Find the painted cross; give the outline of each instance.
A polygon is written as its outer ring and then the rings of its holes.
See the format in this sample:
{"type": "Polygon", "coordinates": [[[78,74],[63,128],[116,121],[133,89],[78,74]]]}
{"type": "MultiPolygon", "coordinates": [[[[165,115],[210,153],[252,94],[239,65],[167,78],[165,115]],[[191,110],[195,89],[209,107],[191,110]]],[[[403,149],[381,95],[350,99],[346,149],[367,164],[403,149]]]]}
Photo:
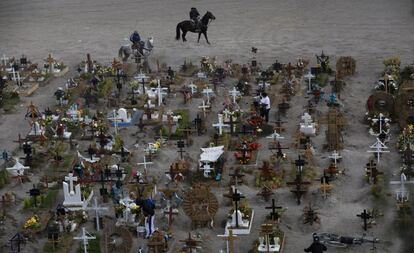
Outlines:
{"type": "Polygon", "coordinates": [[[197,91],[197,87],[192,81],[188,86],[190,89],[192,94],[195,94],[197,91]]]}
{"type": "Polygon", "coordinates": [[[226,127],[231,127],[227,124],[224,124],[223,121],[223,114],[218,114],[218,123],[213,124],[212,126],[218,128],[220,137],[223,133],[223,128],[226,127]]]}
{"type": "Polygon", "coordinates": [[[143,165],[145,170],[147,170],[147,164],[153,164],[153,162],[148,162],[147,163],[146,158],[144,155],[143,160],[143,162],[139,163],[136,164],[139,165],[143,165]]]}
{"type": "Polygon", "coordinates": [[[366,174],[368,178],[368,182],[374,182],[372,183],[376,184],[378,180],[378,176],[384,173],[377,170],[377,168],[376,163],[371,159],[369,163],[366,164],[366,174]]]}
{"type": "Polygon", "coordinates": [[[186,152],[182,149],[186,146],[185,145],[183,140],[178,140],[177,143],[177,147],[179,148],[178,152],[180,153],[181,160],[183,160],[183,153],[186,152]]]}
{"type": "Polygon", "coordinates": [[[203,131],[203,121],[201,117],[200,117],[198,113],[197,116],[193,121],[193,122],[196,127],[198,136],[202,135],[203,131]]]}
{"type": "Polygon", "coordinates": [[[312,93],[312,89],[311,80],[316,77],[311,73],[310,69],[308,73],[304,75],[304,78],[308,79],[308,87],[307,91],[308,95],[310,93],[312,93]]]}
{"type": "Polygon", "coordinates": [[[8,56],[7,58],[5,54],[4,53],[1,59],[3,63],[3,64],[6,68],[7,62],[9,60],[8,56]]]}
{"type": "Polygon", "coordinates": [[[202,105],[201,105],[197,107],[203,111],[204,119],[206,116],[206,114],[210,108],[210,106],[207,102],[207,105],[203,99],[202,105]]]}
{"type": "Polygon", "coordinates": [[[94,199],[94,203],[92,207],[87,207],[86,210],[91,210],[95,211],[96,230],[99,231],[100,231],[99,213],[101,211],[107,211],[108,209],[108,207],[100,207],[98,204],[96,196],[94,199]]]}
{"type": "Polygon", "coordinates": [[[229,91],[229,93],[233,100],[233,104],[237,104],[237,97],[241,96],[240,95],[240,91],[237,90],[236,87],[233,87],[233,89],[229,91]]]}
{"type": "Polygon", "coordinates": [[[158,106],[161,106],[163,103],[163,96],[168,94],[164,91],[168,88],[162,88],[160,84],[160,80],[158,79],[157,81],[158,85],[156,89],[157,93],[158,101],[158,106]]]}
{"type": "Polygon", "coordinates": [[[69,181],[69,192],[72,196],[73,195],[75,194],[74,190],[74,186],[73,182],[78,180],[76,176],[73,176],[73,173],[69,173],[68,176],[65,176],[65,181],[69,181]]]}
{"type": "Polygon", "coordinates": [[[90,240],[92,240],[96,239],[96,237],[91,235],[89,232],[88,233],[84,227],[82,229],[82,235],[79,237],[73,237],[74,240],[80,240],[84,243],[83,244],[84,253],[86,253],[88,252],[87,248],[89,239],[90,240]]]}
{"type": "Polygon", "coordinates": [[[37,207],[37,197],[41,195],[40,189],[36,188],[35,184],[33,184],[33,188],[29,190],[29,195],[32,199],[33,197],[33,202],[35,207],[37,207]]]}
{"type": "Polygon", "coordinates": [[[368,223],[367,225],[368,220],[373,218],[366,210],[365,208],[362,213],[357,215],[357,217],[359,217],[363,220],[364,226],[363,224],[364,231],[367,231],[367,227],[368,223]]]}
{"type": "Polygon", "coordinates": [[[379,165],[381,153],[389,153],[390,151],[385,149],[388,149],[388,147],[382,142],[377,138],[377,140],[374,144],[370,146],[370,149],[373,149],[371,150],[366,151],[370,153],[375,153],[375,154],[377,158],[377,162],[379,165]]]}
{"type": "Polygon", "coordinates": [[[334,149],[333,153],[328,157],[334,161],[334,165],[336,166],[338,161],[343,158],[341,157],[343,156],[339,156],[341,155],[335,150],[334,149]]]}
{"type": "Polygon", "coordinates": [[[275,199],[272,199],[272,205],[268,207],[265,207],[265,209],[271,209],[270,218],[273,221],[278,221],[280,217],[280,215],[278,211],[278,210],[282,210],[282,206],[276,206],[275,201],[275,199]]]}
{"type": "Polygon", "coordinates": [[[383,129],[383,125],[388,123],[389,121],[390,123],[390,119],[385,117],[384,116],[381,112],[378,117],[379,118],[375,118],[371,119],[372,122],[380,124],[379,125],[379,132],[378,136],[383,134],[384,133],[386,132],[383,129]]]}
{"type": "Polygon", "coordinates": [[[238,121],[234,121],[233,116],[234,118],[233,113],[229,113],[229,121],[225,122],[224,123],[229,125],[230,129],[230,134],[233,136],[235,133],[235,131],[238,121]]]}
{"type": "Polygon", "coordinates": [[[205,90],[204,88],[202,92],[207,98],[207,104],[210,105],[210,98],[212,94],[214,94],[213,90],[210,88],[205,88],[205,90]]]}

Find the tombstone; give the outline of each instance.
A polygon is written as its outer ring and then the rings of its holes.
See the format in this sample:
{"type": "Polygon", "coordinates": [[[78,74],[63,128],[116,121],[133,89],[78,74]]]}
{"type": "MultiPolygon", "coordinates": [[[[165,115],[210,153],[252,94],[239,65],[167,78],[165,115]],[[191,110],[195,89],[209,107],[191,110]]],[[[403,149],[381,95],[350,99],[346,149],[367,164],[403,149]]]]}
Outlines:
{"type": "Polygon", "coordinates": [[[230,229],[234,231],[232,232],[237,235],[250,234],[251,229],[254,215],[254,211],[252,208],[250,217],[248,217],[240,211],[239,207],[239,203],[241,199],[246,197],[240,195],[240,193],[237,191],[237,187],[234,191],[234,193],[230,196],[234,203],[234,210],[232,214],[231,215],[231,219],[227,221],[225,229],[225,234],[228,235],[230,229]]]}
{"type": "Polygon", "coordinates": [[[73,177],[73,173],[69,173],[68,176],[65,176],[65,180],[69,182],[69,185],[67,182],[63,182],[63,187],[64,199],[63,206],[67,207],[70,210],[74,210],[83,209],[86,207],[93,195],[93,191],[91,192],[89,197],[85,200],[82,200],[80,184],[74,186],[74,182],[78,181],[77,177],[73,177]]]}
{"type": "Polygon", "coordinates": [[[307,113],[305,112],[302,118],[303,123],[300,123],[300,132],[304,134],[306,136],[315,136],[316,134],[316,125],[313,121],[311,116],[307,113]]]}

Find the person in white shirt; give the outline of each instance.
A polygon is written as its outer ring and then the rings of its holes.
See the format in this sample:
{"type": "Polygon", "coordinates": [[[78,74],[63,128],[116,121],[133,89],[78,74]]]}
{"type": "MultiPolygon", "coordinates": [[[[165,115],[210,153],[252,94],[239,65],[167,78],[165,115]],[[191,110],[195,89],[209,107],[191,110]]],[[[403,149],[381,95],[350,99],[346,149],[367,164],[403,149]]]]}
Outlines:
{"type": "Polygon", "coordinates": [[[269,120],[270,102],[270,100],[266,92],[263,92],[261,95],[260,106],[261,104],[261,117],[264,117],[266,122],[270,121],[269,120]]]}

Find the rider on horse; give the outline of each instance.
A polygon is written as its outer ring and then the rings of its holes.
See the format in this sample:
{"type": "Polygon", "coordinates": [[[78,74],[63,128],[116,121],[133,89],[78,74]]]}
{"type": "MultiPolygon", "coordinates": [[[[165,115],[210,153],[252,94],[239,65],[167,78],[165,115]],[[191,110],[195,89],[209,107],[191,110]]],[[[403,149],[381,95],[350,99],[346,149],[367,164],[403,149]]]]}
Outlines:
{"type": "Polygon", "coordinates": [[[189,14],[190,15],[190,19],[194,22],[195,26],[196,33],[197,31],[198,33],[200,29],[199,24],[200,15],[198,11],[195,7],[192,7],[189,14]]]}
{"type": "Polygon", "coordinates": [[[142,54],[142,43],[139,33],[136,31],[135,31],[131,34],[130,39],[131,43],[132,41],[132,49],[136,49],[140,51],[142,54]]]}

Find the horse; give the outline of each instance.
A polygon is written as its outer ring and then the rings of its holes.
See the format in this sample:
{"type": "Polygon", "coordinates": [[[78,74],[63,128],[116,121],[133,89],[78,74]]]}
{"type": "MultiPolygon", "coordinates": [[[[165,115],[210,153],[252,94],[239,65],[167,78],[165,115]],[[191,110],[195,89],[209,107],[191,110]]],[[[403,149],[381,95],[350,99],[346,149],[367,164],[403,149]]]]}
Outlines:
{"type": "Polygon", "coordinates": [[[125,65],[128,59],[131,54],[135,57],[137,63],[140,63],[142,56],[145,60],[150,54],[154,46],[153,38],[149,37],[145,42],[141,42],[140,47],[139,49],[132,48],[132,44],[125,45],[121,46],[118,52],[119,59],[120,57],[125,65]]]}
{"type": "MultiPolygon", "coordinates": [[[[185,37],[188,31],[189,32],[196,33],[196,28],[194,22],[191,20],[186,20],[177,24],[176,31],[176,40],[180,40],[180,32],[182,32],[182,36],[183,43],[187,41],[185,37]]],[[[210,44],[208,40],[207,33],[208,26],[211,21],[215,20],[215,16],[209,11],[207,11],[205,15],[201,18],[200,25],[200,30],[198,33],[198,40],[197,42],[199,43],[201,35],[203,33],[207,43],[210,44]]]]}

